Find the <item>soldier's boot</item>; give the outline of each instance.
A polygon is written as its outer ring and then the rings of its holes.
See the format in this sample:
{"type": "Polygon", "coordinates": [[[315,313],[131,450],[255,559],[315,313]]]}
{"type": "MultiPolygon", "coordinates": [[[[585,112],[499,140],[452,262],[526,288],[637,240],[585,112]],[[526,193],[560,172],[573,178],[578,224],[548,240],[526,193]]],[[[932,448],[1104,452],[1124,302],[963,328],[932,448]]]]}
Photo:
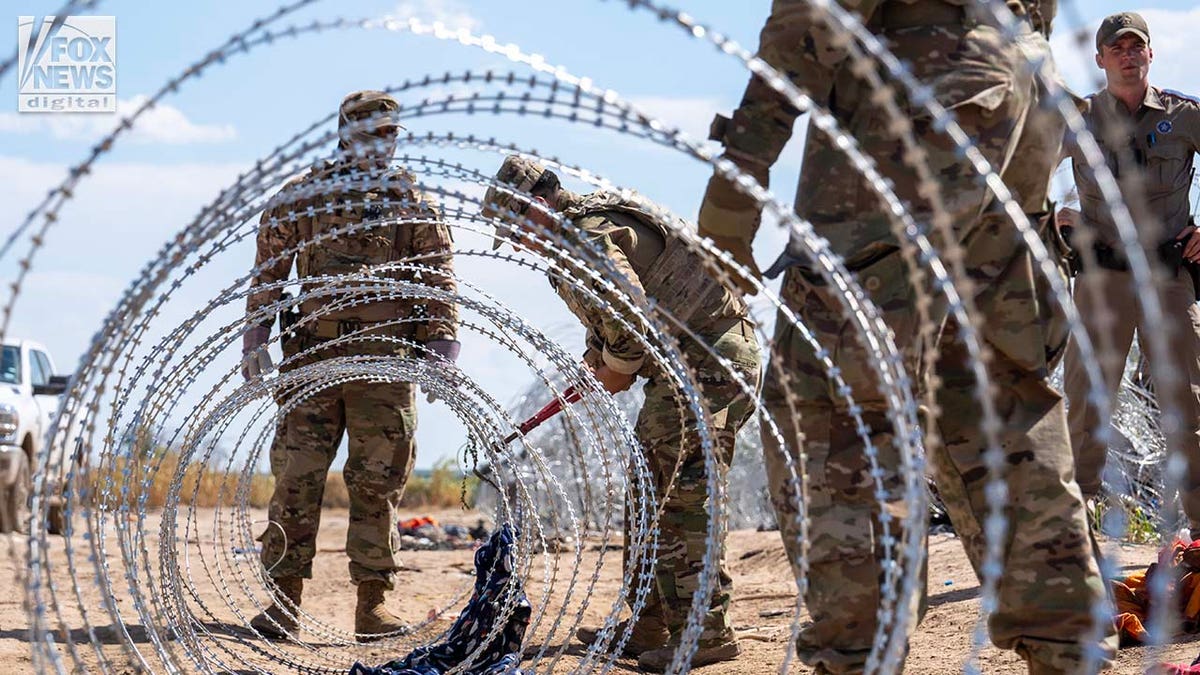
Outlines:
{"type": "Polygon", "coordinates": [[[385,582],[381,580],[369,580],[360,582],[357,588],[357,602],[355,614],[355,624],[356,640],[361,643],[384,639],[385,634],[406,634],[410,630],[409,626],[388,611],[384,604],[385,582]]]}
{"type": "MultiPolygon", "coordinates": [[[[661,618],[642,615],[633,627],[632,632],[624,646],[622,653],[627,656],[636,658],[643,653],[666,646],[670,640],[670,634],[664,622],[661,618]]],[[[582,627],[575,633],[582,644],[590,646],[600,640],[601,628],[582,627]]],[[[610,644],[614,644],[628,630],[628,619],[621,622],[614,628],[610,644]]]]}
{"type": "MultiPolygon", "coordinates": [[[[701,643],[694,653],[690,662],[690,667],[694,668],[734,659],[740,655],[741,651],[740,645],[735,634],[731,630],[727,635],[701,643]]],[[[665,672],[671,663],[679,643],[678,639],[674,639],[667,646],[644,652],[638,657],[638,665],[641,670],[658,673],[665,672]]]]}
{"type": "Polygon", "coordinates": [[[253,628],[266,637],[272,639],[285,639],[298,631],[298,623],[294,615],[295,608],[301,604],[303,581],[302,577],[279,577],[274,580],[283,595],[292,605],[289,612],[285,610],[278,601],[273,602],[271,606],[251,619],[250,623],[253,628]]]}

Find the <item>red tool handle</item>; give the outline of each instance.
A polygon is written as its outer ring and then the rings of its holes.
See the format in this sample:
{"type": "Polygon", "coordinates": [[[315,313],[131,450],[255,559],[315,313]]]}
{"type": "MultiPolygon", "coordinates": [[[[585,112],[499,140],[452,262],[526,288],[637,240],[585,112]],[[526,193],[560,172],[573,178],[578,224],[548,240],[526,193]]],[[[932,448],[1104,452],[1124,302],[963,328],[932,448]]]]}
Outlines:
{"type": "Polygon", "coordinates": [[[518,430],[505,438],[503,443],[507,444],[514,440],[520,435],[525,435],[552,417],[561,412],[565,404],[573,403],[579,400],[583,395],[572,386],[565,390],[561,398],[556,398],[547,404],[536,413],[518,426],[518,430]]]}

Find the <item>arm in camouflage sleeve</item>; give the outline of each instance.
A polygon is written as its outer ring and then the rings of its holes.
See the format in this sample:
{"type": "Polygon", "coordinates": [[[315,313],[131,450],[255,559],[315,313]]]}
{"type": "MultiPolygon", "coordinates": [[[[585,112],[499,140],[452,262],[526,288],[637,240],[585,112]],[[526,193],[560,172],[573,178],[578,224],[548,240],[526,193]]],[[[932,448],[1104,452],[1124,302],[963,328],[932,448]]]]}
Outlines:
{"type": "MultiPolygon", "coordinates": [[[[821,106],[827,105],[836,72],[848,55],[847,49],[808,1],[800,0],[775,0],[769,17],[760,35],[759,57],[777,70],[821,106]]],[[[726,157],[765,187],[769,187],[769,170],[792,135],[794,122],[801,112],[757,76],[753,76],[732,119],[714,123],[713,140],[723,141],[726,157]]],[[[747,253],[757,230],[761,214],[753,200],[740,192],[728,181],[715,174],[709,182],[698,220],[700,233],[721,242],[722,238],[739,242],[747,253]]],[[[837,0],[841,7],[869,18],[883,0],[837,0]]]]}
{"type": "MultiPolygon", "coordinates": [[[[420,264],[437,271],[423,273],[425,284],[452,293],[457,293],[457,285],[454,275],[453,257],[451,253],[453,242],[450,230],[439,212],[427,199],[423,197],[424,206],[429,218],[416,223],[413,230],[412,243],[412,255],[420,257],[420,264]]],[[[458,320],[457,304],[429,300],[427,307],[429,318],[427,340],[456,340],[458,320]]]]}
{"type": "MultiPolygon", "coordinates": [[[[610,311],[600,312],[600,323],[595,329],[601,344],[601,362],[612,370],[623,375],[631,375],[637,373],[645,362],[645,350],[641,341],[621,324],[621,317],[633,325],[638,325],[637,318],[623,312],[619,318],[610,311]]],[[[580,221],[580,227],[592,235],[591,240],[611,262],[618,272],[628,280],[634,294],[645,295],[644,290],[627,254],[620,244],[632,245],[630,237],[621,235],[628,233],[628,229],[618,226],[602,218],[585,218],[580,221]]],[[[602,298],[611,295],[596,285],[593,290],[602,298]]]]}
{"type": "Polygon", "coordinates": [[[585,364],[593,368],[599,367],[603,362],[603,342],[592,326],[587,326],[587,330],[585,338],[585,343],[586,347],[582,359],[585,364]]]}
{"type": "MultiPolygon", "coordinates": [[[[251,282],[251,293],[247,296],[246,308],[247,314],[279,300],[282,290],[278,288],[254,291],[258,286],[288,279],[296,252],[280,255],[294,248],[299,244],[299,222],[297,212],[301,210],[296,202],[285,201],[266,211],[261,216],[256,238],[256,250],[255,267],[261,268],[251,282]]],[[[273,315],[263,319],[262,323],[268,327],[275,320],[273,315]]],[[[285,185],[284,191],[294,187],[295,183],[285,185]]]]}

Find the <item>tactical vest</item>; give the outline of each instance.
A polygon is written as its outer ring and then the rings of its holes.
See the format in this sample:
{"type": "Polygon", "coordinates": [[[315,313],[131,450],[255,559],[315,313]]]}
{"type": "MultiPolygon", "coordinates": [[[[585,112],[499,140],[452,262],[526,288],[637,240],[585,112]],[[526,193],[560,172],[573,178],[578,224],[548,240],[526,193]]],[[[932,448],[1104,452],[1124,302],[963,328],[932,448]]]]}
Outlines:
{"type": "MultiPolygon", "coordinates": [[[[414,178],[406,172],[392,171],[385,176],[363,178],[348,175],[348,185],[312,197],[309,202],[317,212],[308,221],[312,231],[306,235],[315,243],[303,247],[297,257],[297,271],[300,278],[363,273],[372,267],[401,259],[410,254],[413,224],[396,222],[372,226],[372,222],[416,213],[421,197],[414,184],[414,178]],[[344,229],[357,224],[367,225],[347,233],[344,229]]],[[[410,312],[409,302],[391,300],[369,303],[327,314],[329,320],[380,321],[410,312]]],[[[341,170],[333,166],[327,166],[311,175],[309,180],[325,188],[331,187],[325,181],[336,180],[341,170]]],[[[313,300],[304,304],[305,313],[314,309],[323,301],[313,300]]],[[[388,278],[398,278],[395,273],[388,278]]]]}
{"type": "Polygon", "coordinates": [[[652,304],[684,324],[695,329],[704,319],[719,318],[699,315],[700,310],[732,304],[728,316],[744,315],[747,308],[739,296],[731,293],[706,271],[702,253],[693,250],[675,233],[689,226],[680,218],[669,219],[635,200],[613,192],[600,191],[583,196],[580,202],[563,211],[566,217],[576,220],[601,212],[627,215],[660,233],[664,242],[664,249],[645,273],[640,276],[641,285],[652,304]],[[729,294],[731,303],[722,302],[729,294]]]}

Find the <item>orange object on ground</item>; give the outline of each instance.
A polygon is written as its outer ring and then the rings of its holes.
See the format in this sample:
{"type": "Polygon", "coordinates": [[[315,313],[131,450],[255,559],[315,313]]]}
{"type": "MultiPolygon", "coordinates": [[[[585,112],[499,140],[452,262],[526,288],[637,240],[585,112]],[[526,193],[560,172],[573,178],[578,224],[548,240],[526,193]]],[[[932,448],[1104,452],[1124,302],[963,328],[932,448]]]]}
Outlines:
{"type": "MultiPolygon", "coordinates": [[[[1150,615],[1150,596],[1152,580],[1165,569],[1170,575],[1167,585],[1168,595],[1176,605],[1182,633],[1200,633],[1200,541],[1190,543],[1176,538],[1173,544],[1160,550],[1158,562],[1150,565],[1146,570],[1133,573],[1124,578],[1111,581],[1113,598],[1116,605],[1116,614],[1114,622],[1123,646],[1145,643],[1149,638],[1145,625],[1150,615]]],[[[1164,668],[1176,668],[1164,672],[1200,673],[1200,669],[1193,670],[1184,666],[1169,666],[1164,664],[1164,668]]]]}
{"type": "Polygon", "coordinates": [[[429,516],[423,516],[401,521],[397,524],[399,530],[414,530],[427,525],[438,526],[438,522],[433,518],[429,516]]]}

